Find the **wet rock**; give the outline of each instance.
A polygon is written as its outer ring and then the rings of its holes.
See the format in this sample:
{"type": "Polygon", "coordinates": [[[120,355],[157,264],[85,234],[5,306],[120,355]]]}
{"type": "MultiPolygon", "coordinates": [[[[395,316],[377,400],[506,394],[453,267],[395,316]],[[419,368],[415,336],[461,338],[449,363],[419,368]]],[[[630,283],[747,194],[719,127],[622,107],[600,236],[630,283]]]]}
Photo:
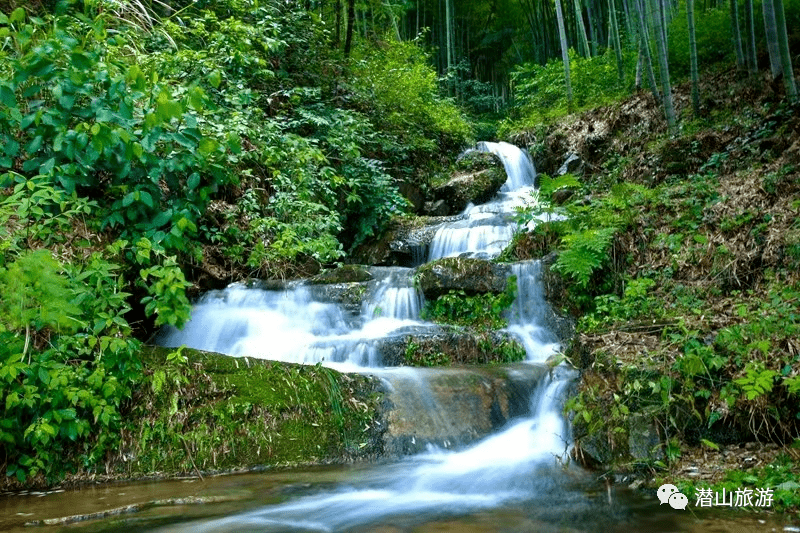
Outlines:
{"type": "Polygon", "coordinates": [[[440,199],[436,201],[425,202],[424,211],[426,215],[433,216],[447,216],[451,210],[445,201],[446,200],[440,199]]]}
{"type": "Polygon", "coordinates": [[[542,259],[542,280],[545,291],[545,297],[550,306],[552,312],[547,314],[544,318],[544,325],[551,331],[564,343],[574,337],[576,321],[567,311],[568,305],[568,298],[566,290],[567,280],[559,273],[551,268],[559,256],[555,252],[548,255],[542,259]]]}
{"type": "Polygon", "coordinates": [[[458,216],[449,217],[441,216],[426,216],[422,217],[408,217],[396,219],[390,228],[379,238],[363,244],[351,253],[349,259],[349,263],[380,266],[403,266],[410,267],[417,266],[427,259],[427,248],[430,244],[439,226],[443,223],[458,220],[458,216]]]}
{"type": "Polygon", "coordinates": [[[547,367],[527,364],[477,368],[417,369],[412,373],[402,369],[383,371],[378,375],[384,383],[387,430],[383,435],[384,453],[388,456],[406,455],[420,452],[431,444],[446,448],[467,444],[505,425],[511,418],[528,414],[530,409],[530,397],[536,386],[547,372],[547,367]]]}
{"type": "Polygon", "coordinates": [[[628,431],[628,452],[633,460],[639,462],[649,462],[665,459],[663,447],[661,444],[661,439],[656,427],[651,417],[642,415],[633,414],[627,419],[628,431]]]}
{"type": "Polygon", "coordinates": [[[573,453],[580,464],[589,467],[601,467],[609,465],[613,462],[615,455],[613,446],[605,434],[598,433],[586,435],[576,440],[573,453]]]}
{"type": "Polygon", "coordinates": [[[406,182],[401,182],[398,186],[399,192],[409,201],[414,212],[419,214],[422,210],[425,202],[425,198],[419,186],[406,182]]]}
{"type": "Polygon", "coordinates": [[[364,301],[368,294],[369,290],[366,282],[351,282],[349,283],[331,283],[315,285],[310,288],[312,296],[320,301],[334,303],[341,305],[348,314],[354,319],[360,316],[364,301]]]}
{"type": "Polygon", "coordinates": [[[487,364],[522,360],[525,355],[524,349],[514,336],[506,332],[494,332],[483,334],[459,328],[433,326],[429,327],[410,328],[397,335],[379,341],[377,351],[383,366],[430,366],[460,364],[487,364]]]}
{"type": "Polygon", "coordinates": [[[571,152],[566,154],[566,159],[559,168],[556,173],[556,176],[562,176],[568,173],[573,174],[581,174],[584,164],[580,157],[576,154],[571,152]]]}
{"type": "Polygon", "coordinates": [[[365,266],[352,264],[342,265],[332,270],[327,270],[322,272],[309,280],[309,284],[324,284],[347,283],[371,281],[373,277],[365,266]]]}
{"type": "Polygon", "coordinates": [[[462,290],[469,295],[488,293],[500,293],[505,290],[510,269],[509,265],[503,265],[480,259],[466,258],[444,258],[424,265],[417,270],[417,281],[426,298],[434,299],[452,290],[462,290]]]}
{"type": "Polygon", "coordinates": [[[425,212],[432,215],[452,215],[457,214],[464,210],[469,203],[483,203],[495,196],[507,179],[502,161],[494,154],[487,152],[475,150],[468,150],[457,160],[455,173],[449,181],[433,190],[431,201],[425,212]]]}
{"type": "Polygon", "coordinates": [[[495,196],[507,179],[504,169],[500,167],[461,174],[454,177],[446,183],[436,188],[433,193],[438,202],[443,201],[449,210],[446,214],[457,214],[464,210],[469,203],[478,204],[483,203],[495,196]]]}
{"type": "Polygon", "coordinates": [[[558,205],[562,205],[574,195],[574,191],[570,189],[559,189],[554,191],[552,195],[552,200],[553,204],[558,205]]]}

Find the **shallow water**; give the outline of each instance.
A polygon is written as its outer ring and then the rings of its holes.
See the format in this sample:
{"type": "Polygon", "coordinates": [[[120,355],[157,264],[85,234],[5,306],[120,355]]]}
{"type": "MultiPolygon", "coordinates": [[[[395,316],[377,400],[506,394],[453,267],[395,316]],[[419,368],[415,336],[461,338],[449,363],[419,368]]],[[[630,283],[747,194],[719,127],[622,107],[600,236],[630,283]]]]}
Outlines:
{"type": "MultiPolygon", "coordinates": [[[[422,533],[445,532],[657,532],[738,533],[790,531],[799,524],[774,515],[756,515],[730,510],[696,510],[691,507],[683,512],[658,503],[654,492],[631,491],[622,485],[606,485],[593,473],[569,466],[540,466],[521,474],[524,495],[495,508],[486,508],[481,501],[463,502],[451,507],[443,501],[431,501],[431,508],[357,521],[334,505],[328,507],[328,526],[320,527],[319,521],[326,513],[310,511],[301,516],[311,528],[302,528],[290,511],[311,501],[321,501],[343,491],[390,485],[392,480],[419,466],[419,457],[389,464],[306,468],[182,480],[101,485],[55,493],[0,496],[0,530],[12,533],[33,532],[173,532],[224,531],[237,533],[307,531],[422,533]],[[63,526],[26,527],[25,522],[88,513],[170,498],[221,497],[228,501],[190,505],[164,505],[129,514],[63,526]],[[283,508],[283,516],[269,513],[276,508],[283,508]]],[[[404,498],[402,494],[385,495],[375,488],[373,502],[365,498],[360,505],[362,518],[368,516],[372,502],[383,509],[387,506],[386,495],[400,508],[404,498]]]]}

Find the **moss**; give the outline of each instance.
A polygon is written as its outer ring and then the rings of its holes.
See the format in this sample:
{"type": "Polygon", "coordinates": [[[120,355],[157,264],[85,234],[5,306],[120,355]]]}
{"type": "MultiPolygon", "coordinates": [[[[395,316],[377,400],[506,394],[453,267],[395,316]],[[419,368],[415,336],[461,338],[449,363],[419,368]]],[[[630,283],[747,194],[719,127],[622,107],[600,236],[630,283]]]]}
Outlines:
{"type": "Polygon", "coordinates": [[[374,279],[367,267],[361,265],[351,264],[346,264],[338,267],[332,270],[327,270],[319,274],[309,281],[313,284],[332,284],[341,283],[364,282],[374,279]]]}
{"type": "Polygon", "coordinates": [[[147,378],[134,397],[124,422],[121,456],[126,460],[116,462],[116,469],[133,477],[155,473],[179,474],[184,472],[226,470],[268,465],[327,463],[374,456],[380,453],[380,423],[377,419],[380,399],[377,380],[363,376],[343,374],[321,366],[308,366],[247,358],[237,358],[185,348],[168,363],[167,357],[173,350],[146,346],[141,352],[147,378]]]}

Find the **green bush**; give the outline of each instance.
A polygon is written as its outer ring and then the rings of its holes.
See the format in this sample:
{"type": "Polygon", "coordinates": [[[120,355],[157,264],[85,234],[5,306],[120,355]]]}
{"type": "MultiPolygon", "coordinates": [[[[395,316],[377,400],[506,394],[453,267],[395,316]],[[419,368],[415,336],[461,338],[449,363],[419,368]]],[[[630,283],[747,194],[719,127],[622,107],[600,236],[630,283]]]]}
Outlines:
{"type": "Polygon", "coordinates": [[[430,64],[428,55],[414,42],[400,42],[389,39],[376,51],[364,52],[353,61],[350,85],[359,106],[382,133],[383,152],[390,164],[411,165],[420,164],[420,159],[435,156],[440,152],[453,152],[464,147],[472,133],[469,125],[456,105],[450,100],[439,95],[437,75],[430,64]]]}
{"type": "MultiPolygon", "coordinates": [[[[569,49],[571,80],[574,101],[572,111],[568,103],[564,75],[563,61],[553,59],[545,65],[528,63],[515,67],[511,74],[514,87],[515,108],[512,115],[515,121],[529,122],[528,127],[543,119],[551,119],[589,106],[596,107],[624,97],[629,93],[633,84],[633,78],[629,75],[623,82],[619,80],[615,53],[608,48],[604,54],[589,58],[580,57],[574,50],[569,49]]],[[[625,72],[633,72],[635,68],[636,54],[629,50],[623,50],[623,60],[625,64],[625,72]]],[[[516,126],[505,124],[503,130],[515,130],[516,126]]]]}

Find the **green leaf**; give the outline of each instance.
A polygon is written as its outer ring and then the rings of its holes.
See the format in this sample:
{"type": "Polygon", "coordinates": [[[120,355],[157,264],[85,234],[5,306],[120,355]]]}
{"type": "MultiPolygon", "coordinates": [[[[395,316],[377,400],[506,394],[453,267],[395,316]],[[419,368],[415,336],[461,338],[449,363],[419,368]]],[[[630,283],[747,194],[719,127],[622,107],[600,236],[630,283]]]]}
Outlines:
{"type": "Polygon", "coordinates": [[[23,8],[19,7],[12,12],[9,20],[11,24],[24,21],[26,17],[26,13],[23,8]]]}
{"type": "Polygon", "coordinates": [[[141,191],[139,197],[140,195],[139,200],[146,205],[151,208],[153,208],[154,204],[152,196],[148,192],[144,191],[141,191]]]}
{"type": "Polygon", "coordinates": [[[197,187],[200,183],[200,177],[198,173],[193,173],[189,178],[187,181],[187,186],[189,190],[193,190],[197,188],[197,187]]]}
{"type": "Polygon", "coordinates": [[[10,108],[17,108],[17,103],[14,91],[12,87],[6,82],[0,82],[0,103],[1,103],[10,108]]]}
{"type": "Polygon", "coordinates": [[[55,165],[55,158],[50,158],[44,163],[40,167],[38,172],[42,175],[49,175],[52,171],[55,165]]]}
{"type": "Polygon", "coordinates": [[[168,223],[171,219],[172,215],[172,209],[168,209],[161,212],[152,220],[152,226],[156,228],[161,227],[168,223]]]}
{"type": "Polygon", "coordinates": [[[216,151],[218,147],[218,143],[214,140],[210,138],[203,138],[200,142],[198,147],[198,151],[202,156],[207,156],[211,154],[216,151]]]}
{"type": "Polygon", "coordinates": [[[209,83],[216,89],[220,86],[222,79],[221,72],[218,70],[214,70],[209,74],[208,79],[209,83]]]}
{"type": "Polygon", "coordinates": [[[84,71],[91,70],[93,67],[93,63],[85,54],[78,52],[73,52],[70,57],[71,57],[71,62],[76,69],[84,71]]]}

